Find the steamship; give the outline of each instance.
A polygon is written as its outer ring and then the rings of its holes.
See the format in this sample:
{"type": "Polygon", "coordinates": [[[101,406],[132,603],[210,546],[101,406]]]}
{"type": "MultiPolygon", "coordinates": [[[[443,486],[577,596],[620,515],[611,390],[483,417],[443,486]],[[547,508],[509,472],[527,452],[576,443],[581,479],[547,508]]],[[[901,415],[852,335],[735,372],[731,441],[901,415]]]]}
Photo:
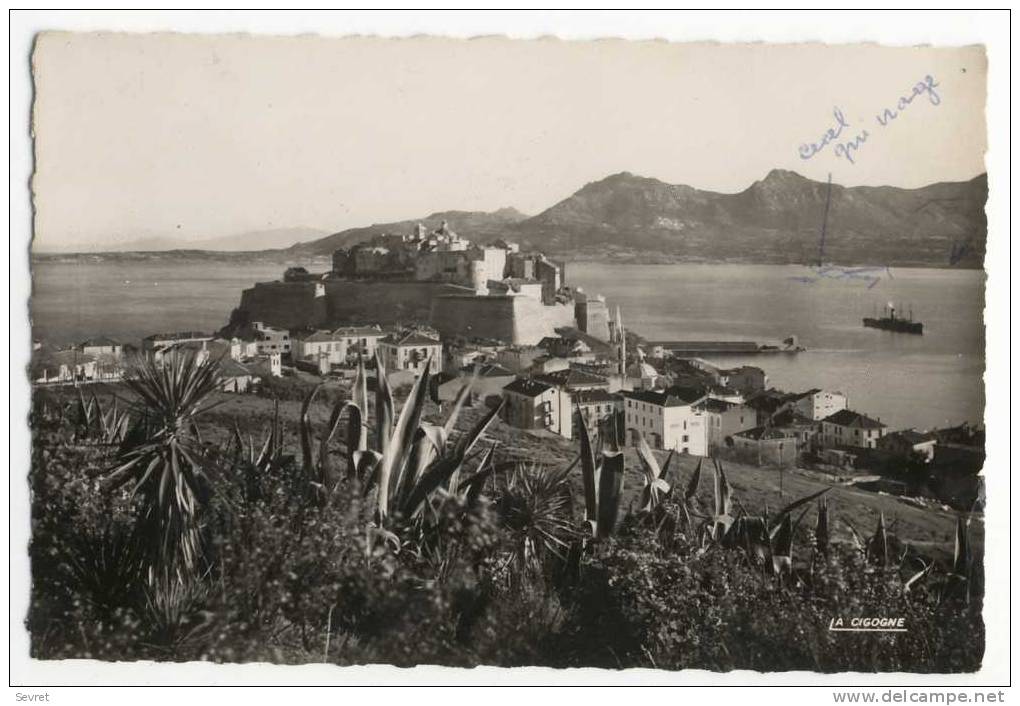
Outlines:
{"type": "Polygon", "coordinates": [[[914,321],[912,315],[912,311],[908,313],[908,317],[897,316],[897,310],[891,301],[887,306],[888,315],[880,318],[874,317],[866,317],[862,320],[864,326],[888,331],[921,335],[923,334],[923,323],[918,321],[914,321]]]}

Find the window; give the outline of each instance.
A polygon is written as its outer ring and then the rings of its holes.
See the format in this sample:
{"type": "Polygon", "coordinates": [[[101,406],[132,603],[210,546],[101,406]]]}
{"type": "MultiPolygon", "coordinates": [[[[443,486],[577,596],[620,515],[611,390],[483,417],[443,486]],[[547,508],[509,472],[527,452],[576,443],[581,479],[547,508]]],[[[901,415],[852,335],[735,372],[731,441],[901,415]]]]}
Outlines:
{"type": "Polygon", "coordinates": [[[683,435],[682,438],[682,442],[686,443],[690,440],[689,439],[688,435],[683,435]]]}

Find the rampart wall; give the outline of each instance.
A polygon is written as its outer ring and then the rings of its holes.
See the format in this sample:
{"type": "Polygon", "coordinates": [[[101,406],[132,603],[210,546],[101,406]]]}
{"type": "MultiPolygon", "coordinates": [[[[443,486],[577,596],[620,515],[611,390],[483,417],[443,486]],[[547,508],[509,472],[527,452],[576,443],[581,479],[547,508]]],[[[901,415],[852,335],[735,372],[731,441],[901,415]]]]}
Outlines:
{"type": "Polygon", "coordinates": [[[438,297],[434,300],[430,317],[432,325],[445,336],[457,336],[491,338],[517,344],[537,344],[544,336],[554,336],[556,327],[574,326],[574,308],[569,305],[543,305],[539,300],[522,296],[473,296],[457,295],[438,297]]]}

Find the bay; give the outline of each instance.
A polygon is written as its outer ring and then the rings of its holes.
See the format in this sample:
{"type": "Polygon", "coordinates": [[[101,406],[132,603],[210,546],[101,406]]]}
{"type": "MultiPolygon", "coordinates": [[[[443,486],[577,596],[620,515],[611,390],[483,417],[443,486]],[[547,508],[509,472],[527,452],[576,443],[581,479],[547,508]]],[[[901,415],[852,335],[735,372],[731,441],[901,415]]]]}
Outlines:
{"type": "MultiPolygon", "coordinates": [[[[972,270],[906,268],[882,273],[877,283],[853,278],[817,278],[811,269],[798,266],[728,264],[637,265],[569,263],[566,281],[589,292],[604,294],[612,307],[620,305],[627,328],[649,339],[778,341],[793,334],[807,350],[799,354],[711,358],[722,365],[749,363],[765,369],[773,386],[793,392],[819,386],[847,393],[852,408],[880,419],[895,428],[928,428],[984,419],[984,272],[972,270]],[[914,317],[926,324],[923,337],[863,328],[861,321],[891,301],[912,308],[914,317]]],[[[33,263],[34,290],[31,305],[34,338],[65,344],[103,333],[130,342],[159,331],[182,330],[214,331],[225,325],[243,290],[257,281],[279,279],[286,264],[261,261],[160,261],[37,261],[33,263]]],[[[323,271],[326,261],[286,263],[323,271]]]]}

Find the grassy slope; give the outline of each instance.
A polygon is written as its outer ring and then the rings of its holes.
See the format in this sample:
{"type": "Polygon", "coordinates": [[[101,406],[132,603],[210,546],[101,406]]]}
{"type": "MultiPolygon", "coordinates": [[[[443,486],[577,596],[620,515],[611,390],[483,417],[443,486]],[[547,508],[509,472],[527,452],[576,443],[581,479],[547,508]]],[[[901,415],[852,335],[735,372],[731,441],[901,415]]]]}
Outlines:
{"type": "MultiPolygon", "coordinates": [[[[956,518],[954,513],[936,509],[924,509],[909,505],[894,496],[878,494],[826,481],[817,474],[794,470],[783,473],[783,492],[780,496],[780,475],[778,471],[725,462],[724,466],[736,498],[749,513],[758,514],[766,503],[774,511],[793,501],[829,486],[834,486],[828,495],[835,539],[849,541],[851,534],[842,520],[848,520],[865,535],[873,533],[880,513],[884,513],[888,528],[902,539],[917,547],[923,554],[952,557],[956,518]]],[[[510,427],[496,419],[480,444],[498,443],[500,458],[518,458],[554,467],[564,467],[578,455],[578,442],[542,432],[527,432],[510,427]]],[[[260,432],[268,427],[275,406],[272,400],[255,395],[219,395],[218,406],[207,418],[208,437],[225,441],[234,421],[258,438],[260,432]]],[[[628,447],[624,506],[635,503],[642,485],[642,474],[636,452],[628,447]]],[[[289,437],[296,433],[300,403],[295,401],[281,402],[281,415],[289,437]]],[[[699,458],[681,456],[674,459],[672,476],[679,472],[683,484],[690,478],[699,458]]],[[[710,507],[712,492],[710,465],[704,465],[698,497],[710,507]]],[[[316,402],[309,413],[314,425],[324,425],[330,410],[327,404],[316,402]]],[[[475,422],[484,410],[478,407],[465,410],[457,424],[462,430],[475,422]]],[[[974,546],[979,553],[983,542],[983,523],[979,516],[972,524],[974,546]]],[[[431,406],[429,416],[434,422],[438,417],[438,410],[431,406]]],[[[811,511],[804,522],[813,523],[815,514],[811,511]]],[[[575,474],[580,499],[580,475],[575,474]]],[[[655,452],[662,463],[666,453],[655,452]]],[[[297,450],[297,438],[288,441],[297,450]]]]}

